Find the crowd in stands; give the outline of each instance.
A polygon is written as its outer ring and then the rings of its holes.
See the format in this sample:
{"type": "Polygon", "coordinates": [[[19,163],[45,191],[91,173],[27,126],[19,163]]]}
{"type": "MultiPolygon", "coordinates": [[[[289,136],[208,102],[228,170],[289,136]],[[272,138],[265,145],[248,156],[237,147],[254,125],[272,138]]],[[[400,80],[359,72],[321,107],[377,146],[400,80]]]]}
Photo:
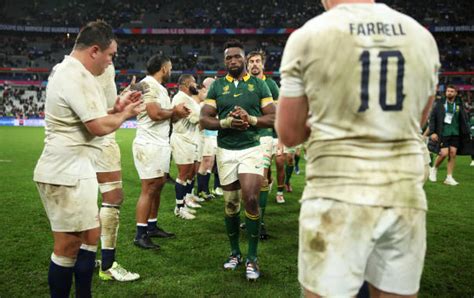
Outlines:
{"type": "Polygon", "coordinates": [[[41,87],[29,86],[25,88],[14,88],[7,85],[0,87],[0,92],[1,96],[0,101],[0,117],[31,118],[44,118],[45,88],[41,87]]]}
{"type": "MultiPolygon", "coordinates": [[[[112,24],[116,28],[127,27],[180,28],[296,28],[324,10],[318,0],[272,0],[259,3],[249,0],[242,0],[237,2],[217,0],[197,1],[174,0],[152,1],[139,0],[132,2],[115,0],[51,1],[42,0],[22,1],[5,0],[0,2],[0,23],[4,24],[79,27],[88,21],[100,18],[112,24]]],[[[143,70],[149,57],[158,53],[163,53],[171,57],[174,70],[188,71],[211,70],[223,70],[222,44],[234,36],[224,35],[118,35],[119,49],[114,62],[117,69],[143,70]]],[[[42,73],[14,72],[0,71],[0,80],[43,81],[47,79],[48,71],[68,54],[74,43],[75,34],[22,33],[5,31],[0,33],[0,68],[21,68],[30,67],[47,69],[42,73]]],[[[428,3],[423,1],[381,0],[390,6],[412,16],[425,26],[442,25],[474,25],[471,10],[472,0],[461,0],[448,3],[442,0],[433,0],[428,3]]],[[[442,63],[442,71],[472,71],[474,67],[474,36],[470,32],[459,33],[434,33],[438,45],[442,63]]],[[[31,87],[29,91],[0,86],[0,116],[11,115],[15,116],[20,115],[31,117],[41,116],[44,108],[43,98],[44,92],[41,87],[31,87]]],[[[288,35],[241,35],[236,38],[240,38],[248,51],[262,49],[267,53],[266,71],[275,71],[279,69],[282,52],[288,35]]],[[[440,79],[440,84],[474,85],[474,76],[445,76],[440,79]]],[[[470,100],[473,92],[463,92],[470,100]]],[[[122,77],[118,80],[128,81],[129,77],[122,77]]]]}
{"type": "MultiPolygon", "coordinates": [[[[26,25],[57,26],[66,27],[79,27],[88,21],[98,19],[108,20],[114,27],[196,28],[297,28],[314,16],[324,11],[319,0],[273,0],[261,2],[250,0],[231,1],[215,0],[199,1],[171,0],[153,1],[139,0],[131,2],[116,0],[88,0],[58,1],[44,0],[22,1],[20,5],[16,0],[5,0],[0,3],[0,15],[3,23],[26,25]]],[[[448,2],[441,0],[431,0],[428,5],[427,1],[380,0],[384,3],[413,17],[426,26],[437,25],[468,25],[473,24],[471,10],[472,0],[460,0],[448,2]]]]}
{"type": "MultiPolygon", "coordinates": [[[[157,53],[164,53],[172,58],[174,69],[186,71],[207,70],[218,70],[223,68],[222,45],[231,37],[223,35],[208,35],[198,36],[194,35],[168,36],[131,36],[120,35],[119,40],[118,54],[115,60],[116,68],[141,70],[145,68],[145,64],[148,58],[157,53]]],[[[58,35],[28,34],[19,35],[3,34],[0,38],[3,47],[0,48],[0,67],[32,67],[49,69],[54,65],[62,60],[64,56],[68,54],[74,43],[74,37],[63,34],[58,35]]],[[[435,35],[441,55],[442,71],[471,71],[474,67],[474,35],[466,33],[440,33],[435,35]]],[[[250,36],[238,36],[244,43],[247,50],[263,49],[267,54],[266,70],[273,71],[278,71],[282,53],[287,37],[286,35],[260,36],[256,35],[250,36]]]]}

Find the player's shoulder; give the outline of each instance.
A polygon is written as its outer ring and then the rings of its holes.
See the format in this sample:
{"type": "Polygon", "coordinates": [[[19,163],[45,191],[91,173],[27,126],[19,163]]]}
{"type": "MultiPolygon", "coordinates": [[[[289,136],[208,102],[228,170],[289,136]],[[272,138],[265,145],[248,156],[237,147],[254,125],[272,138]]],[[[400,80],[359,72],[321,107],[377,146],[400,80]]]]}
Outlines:
{"type": "Polygon", "coordinates": [[[277,86],[277,84],[275,80],[271,77],[266,77],[266,78],[265,82],[267,83],[267,85],[271,86],[269,85],[277,86]]]}

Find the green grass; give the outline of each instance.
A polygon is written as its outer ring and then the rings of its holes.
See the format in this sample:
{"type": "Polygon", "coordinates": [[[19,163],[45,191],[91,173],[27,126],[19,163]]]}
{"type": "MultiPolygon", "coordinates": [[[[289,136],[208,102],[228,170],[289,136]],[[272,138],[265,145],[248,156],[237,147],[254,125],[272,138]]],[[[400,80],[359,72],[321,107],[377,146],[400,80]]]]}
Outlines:
{"type": "MultiPolygon", "coordinates": [[[[140,185],[131,154],[131,145],[135,130],[120,130],[116,136],[122,151],[123,180],[125,195],[125,201],[122,208],[117,257],[119,262],[129,269],[141,274],[142,278],[134,283],[102,282],[94,275],[93,294],[98,297],[210,297],[223,297],[299,297],[300,289],[297,279],[297,246],[299,199],[304,183],[304,175],[296,176],[292,179],[295,192],[285,196],[287,204],[277,205],[274,200],[275,188],[270,197],[265,219],[272,239],[259,244],[259,259],[263,276],[257,283],[250,283],[245,279],[243,267],[235,272],[224,272],[221,265],[229,251],[227,238],[224,231],[222,199],[206,203],[194,221],[177,220],[172,213],[174,205],[174,188],[166,184],[162,197],[159,222],[164,228],[177,234],[175,239],[156,241],[163,247],[157,252],[139,250],[131,244],[135,231],[135,204],[140,191],[140,185]]],[[[0,297],[48,297],[47,269],[52,248],[52,239],[47,218],[32,179],[32,172],[43,146],[44,132],[42,128],[13,127],[0,127],[0,297]]],[[[421,297],[472,297],[474,293],[474,207],[474,167],[469,167],[470,157],[458,157],[455,177],[461,184],[455,187],[444,186],[441,182],[426,184],[430,211],[428,215],[428,248],[421,288],[421,297]]],[[[438,173],[440,181],[445,176],[445,164],[438,173]]],[[[246,251],[246,238],[244,233],[241,240],[243,250],[246,251]]],[[[176,169],[172,165],[172,175],[176,176],[176,169]]]]}

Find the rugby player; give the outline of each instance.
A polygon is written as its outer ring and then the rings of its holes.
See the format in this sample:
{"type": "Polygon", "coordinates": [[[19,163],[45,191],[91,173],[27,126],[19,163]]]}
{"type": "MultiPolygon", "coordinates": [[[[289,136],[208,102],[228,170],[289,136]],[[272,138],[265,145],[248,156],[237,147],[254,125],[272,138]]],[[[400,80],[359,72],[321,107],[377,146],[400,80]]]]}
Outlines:
{"type": "MultiPolygon", "coordinates": [[[[115,132],[105,136],[100,155],[97,157],[96,168],[96,173],[99,186],[99,190],[102,196],[102,203],[99,213],[101,225],[101,254],[102,258],[100,262],[99,278],[103,280],[132,281],[140,278],[139,274],[130,272],[125,269],[119,264],[115,260],[116,245],[118,234],[120,214],[120,208],[123,201],[123,197],[120,150],[115,138],[115,132]]],[[[112,63],[101,76],[96,77],[104,91],[107,102],[107,108],[112,109],[116,100],[117,94],[117,90],[115,82],[115,69],[112,63]]]]}
{"type": "Polygon", "coordinates": [[[184,219],[190,220],[196,217],[189,208],[184,208],[187,206],[191,208],[200,208],[201,206],[194,199],[192,194],[193,184],[197,163],[200,158],[198,158],[200,137],[199,132],[199,125],[200,105],[193,97],[193,95],[198,95],[197,85],[194,77],[188,74],[184,74],[179,77],[178,82],[179,92],[173,97],[172,104],[173,107],[182,104],[191,112],[186,118],[180,119],[174,123],[170,140],[171,147],[174,160],[178,169],[178,176],[175,181],[176,205],[174,212],[177,217],[184,219]]]}
{"type": "Polygon", "coordinates": [[[205,104],[201,110],[201,117],[200,124],[205,129],[219,130],[218,134],[217,163],[220,179],[224,192],[226,229],[231,245],[231,253],[224,265],[225,269],[235,270],[242,261],[242,255],[239,244],[240,207],[241,199],[245,203],[245,220],[249,246],[246,262],[246,277],[250,280],[257,280],[260,275],[257,259],[257,247],[259,239],[260,219],[258,198],[262,182],[263,170],[262,153],[259,140],[259,128],[269,128],[273,125],[275,108],[270,90],[263,80],[251,76],[247,73],[244,48],[240,41],[228,41],[224,48],[224,61],[228,73],[225,77],[217,79],[210,87],[205,104]],[[217,114],[220,119],[215,119],[217,114]]]}
{"type": "Polygon", "coordinates": [[[101,75],[111,64],[117,50],[117,44],[111,26],[101,20],[89,23],[81,29],[77,37],[71,54],[65,57],[63,61],[54,67],[49,77],[46,92],[45,119],[45,146],[35,168],[33,180],[35,181],[53,232],[54,248],[49,266],[48,279],[51,297],[69,297],[73,276],[75,280],[76,297],[91,297],[91,285],[98,242],[100,235],[100,224],[97,197],[99,187],[96,175],[95,162],[102,147],[103,136],[107,135],[118,129],[125,120],[140,113],[141,96],[140,92],[126,92],[117,98],[112,109],[107,110],[107,100],[99,83],[95,77],[101,75]]]}
{"type": "Polygon", "coordinates": [[[428,169],[420,133],[421,128],[426,121],[436,92],[437,74],[440,64],[436,42],[428,30],[409,17],[373,0],[322,0],[327,12],[312,19],[292,34],[286,43],[281,64],[281,85],[276,127],[281,141],[287,146],[294,146],[308,139],[305,189],[303,193],[299,222],[299,244],[298,277],[307,297],[354,297],[365,279],[368,283],[372,297],[415,297],[418,293],[426,248],[426,197],[423,186],[428,169]],[[306,115],[311,112],[309,119],[300,115],[306,115]]]}
{"type": "Polygon", "coordinates": [[[172,64],[168,57],[156,54],[147,61],[147,76],[137,84],[144,92],[143,98],[146,109],[138,115],[136,136],[133,142],[133,154],[135,166],[141,180],[141,191],[136,208],[137,231],[134,241],[135,246],[145,249],[159,249],[159,245],[153,243],[151,237],[169,238],[175,235],[165,231],[157,226],[157,218],[161,197],[161,191],[166,181],[170,163],[171,151],[169,141],[170,121],[175,121],[188,116],[190,112],[183,103],[172,107],[168,92],[163,84],[170,80],[172,64]]]}

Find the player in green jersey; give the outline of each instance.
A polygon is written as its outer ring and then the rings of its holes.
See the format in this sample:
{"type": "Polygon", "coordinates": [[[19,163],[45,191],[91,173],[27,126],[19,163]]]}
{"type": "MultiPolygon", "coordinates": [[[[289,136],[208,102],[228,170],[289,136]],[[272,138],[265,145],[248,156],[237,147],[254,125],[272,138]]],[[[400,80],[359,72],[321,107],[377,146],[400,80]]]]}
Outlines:
{"type": "MultiPolygon", "coordinates": [[[[269,237],[264,224],[264,217],[266,205],[269,193],[269,186],[271,182],[271,166],[273,154],[274,154],[273,145],[274,134],[276,134],[272,128],[264,128],[259,130],[260,136],[260,142],[262,147],[263,155],[264,178],[260,192],[259,204],[260,208],[260,218],[261,222],[260,239],[265,240],[269,237]]],[[[247,69],[251,75],[265,81],[271,92],[274,101],[278,100],[279,92],[278,86],[274,80],[265,76],[263,72],[265,61],[265,53],[262,51],[253,51],[247,54],[247,69]]]]}
{"type": "Polygon", "coordinates": [[[263,177],[263,166],[259,129],[273,127],[275,108],[270,90],[264,81],[248,74],[246,68],[245,53],[241,43],[235,40],[227,42],[224,48],[224,61],[228,73],[225,77],[217,79],[210,87],[205,104],[201,110],[200,124],[205,129],[218,130],[217,164],[222,187],[224,191],[225,209],[225,223],[231,246],[231,254],[224,264],[224,268],[234,270],[242,261],[239,243],[240,203],[243,199],[245,207],[245,220],[249,244],[246,265],[246,277],[250,280],[259,279],[260,273],[257,262],[257,248],[259,237],[260,222],[259,203],[259,193],[263,177]]]}

